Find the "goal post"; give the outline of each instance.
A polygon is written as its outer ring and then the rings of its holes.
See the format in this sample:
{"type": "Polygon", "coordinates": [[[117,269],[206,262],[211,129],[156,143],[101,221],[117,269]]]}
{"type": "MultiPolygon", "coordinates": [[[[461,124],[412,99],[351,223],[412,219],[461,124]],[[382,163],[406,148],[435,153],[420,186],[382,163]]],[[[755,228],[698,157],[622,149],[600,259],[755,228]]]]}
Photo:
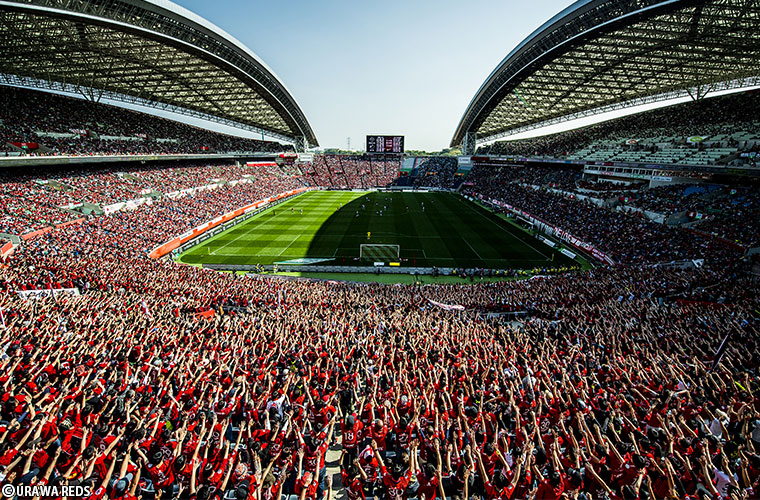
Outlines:
{"type": "Polygon", "coordinates": [[[375,261],[395,261],[399,260],[400,254],[400,245],[394,244],[360,244],[360,258],[375,261]]]}

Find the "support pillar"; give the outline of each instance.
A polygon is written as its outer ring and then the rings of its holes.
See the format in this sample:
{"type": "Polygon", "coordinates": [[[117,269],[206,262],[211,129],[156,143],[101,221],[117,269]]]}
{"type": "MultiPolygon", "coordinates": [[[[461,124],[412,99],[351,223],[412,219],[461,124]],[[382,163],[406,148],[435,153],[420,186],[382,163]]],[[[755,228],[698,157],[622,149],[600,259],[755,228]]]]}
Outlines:
{"type": "Polygon", "coordinates": [[[462,144],[462,155],[466,156],[470,156],[475,154],[476,150],[477,133],[469,131],[465,133],[462,144]]]}

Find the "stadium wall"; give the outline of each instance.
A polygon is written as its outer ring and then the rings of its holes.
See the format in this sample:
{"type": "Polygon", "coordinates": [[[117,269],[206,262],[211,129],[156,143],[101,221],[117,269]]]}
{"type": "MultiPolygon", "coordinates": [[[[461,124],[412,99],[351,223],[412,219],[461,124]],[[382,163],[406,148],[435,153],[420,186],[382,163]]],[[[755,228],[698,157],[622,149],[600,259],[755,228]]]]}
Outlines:
{"type": "Polygon", "coordinates": [[[278,200],[315,189],[316,188],[301,188],[282,193],[250,204],[218,217],[179,236],[157,247],[148,254],[150,258],[157,259],[163,257],[187,242],[206,232],[215,228],[220,225],[230,221],[250,211],[258,209],[278,200]]]}
{"type": "Polygon", "coordinates": [[[62,228],[73,224],[77,224],[81,223],[85,221],[84,217],[72,220],[53,226],[46,227],[20,236],[23,241],[27,241],[34,238],[38,236],[49,232],[55,229],[62,228]]]}

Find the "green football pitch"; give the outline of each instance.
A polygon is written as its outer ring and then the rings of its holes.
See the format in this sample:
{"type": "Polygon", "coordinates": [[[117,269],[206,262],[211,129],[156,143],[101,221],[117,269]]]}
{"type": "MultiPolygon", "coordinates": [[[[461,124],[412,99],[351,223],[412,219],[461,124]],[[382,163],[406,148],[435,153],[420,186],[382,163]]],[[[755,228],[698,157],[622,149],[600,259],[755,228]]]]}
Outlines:
{"type": "Polygon", "coordinates": [[[454,193],[313,191],[306,193],[274,207],[192,248],[180,256],[181,261],[189,264],[266,265],[296,260],[324,265],[367,266],[378,260],[386,262],[399,261],[401,266],[438,267],[478,267],[498,269],[532,269],[538,267],[559,267],[576,265],[571,259],[538,241],[526,232],[493,213],[454,193]],[[398,247],[365,247],[364,258],[360,258],[360,245],[398,245],[398,247]]]}

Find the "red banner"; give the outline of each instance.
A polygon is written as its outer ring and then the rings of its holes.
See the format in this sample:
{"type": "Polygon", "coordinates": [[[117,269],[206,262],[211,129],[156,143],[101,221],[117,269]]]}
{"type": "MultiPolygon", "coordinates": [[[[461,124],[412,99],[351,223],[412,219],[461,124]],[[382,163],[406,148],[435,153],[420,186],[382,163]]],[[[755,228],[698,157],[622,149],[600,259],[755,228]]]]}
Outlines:
{"type": "Polygon", "coordinates": [[[0,257],[4,258],[9,255],[13,250],[13,246],[12,242],[8,241],[0,249],[0,257]]]}
{"type": "Polygon", "coordinates": [[[39,145],[35,142],[11,142],[10,144],[22,149],[38,149],[39,145]]]}
{"type": "Polygon", "coordinates": [[[157,259],[169,253],[184,243],[209,230],[242,215],[249,210],[256,209],[269,203],[284,198],[307,191],[314,188],[298,188],[298,189],[279,194],[257,202],[248,205],[218,217],[179,236],[159,246],[149,253],[150,258],[157,259]]]}
{"type": "Polygon", "coordinates": [[[210,320],[214,318],[215,314],[215,310],[211,309],[210,310],[197,313],[196,315],[198,318],[202,317],[206,319],[206,320],[210,320]]]}

